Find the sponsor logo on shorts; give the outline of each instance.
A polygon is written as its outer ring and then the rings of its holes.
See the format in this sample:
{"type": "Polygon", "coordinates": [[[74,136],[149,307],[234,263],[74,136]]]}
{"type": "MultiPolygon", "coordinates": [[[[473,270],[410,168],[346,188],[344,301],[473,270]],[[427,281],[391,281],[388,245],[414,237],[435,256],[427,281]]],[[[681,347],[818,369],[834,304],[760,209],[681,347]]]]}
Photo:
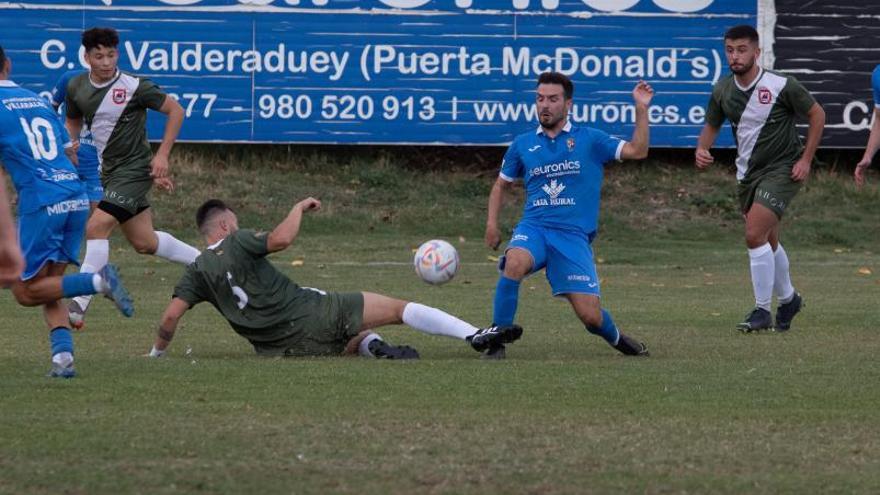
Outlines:
{"type": "Polygon", "coordinates": [[[590,276],[589,275],[571,274],[567,276],[567,280],[570,281],[574,281],[589,282],[592,280],[590,276]]]}
{"type": "Polygon", "coordinates": [[[53,170],[53,173],[50,179],[54,182],[58,182],[75,181],[79,180],[79,175],[74,172],[70,172],[59,170],[53,170]]]}
{"type": "Polygon", "coordinates": [[[514,234],[512,237],[512,241],[528,241],[528,236],[523,234],[514,234]]]}
{"type": "Polygon", "coordinates": [[[759,188],[756,192],[756,199],[759,198],[764,200],[767,204],[773,208],[776,208],[783,212],[787,206],[785,201],[775,196],[770,192],[759,188]]]}
{"type": "Polygon", "coordinates": [[[134,205],[137,200],[133,197],[129,197],[121,194],[115,191],[105,191],[105,196],[107,200],[112,200],[122,206],[129,205],[134,205]]]}
{"type": "Polygon", "coordinates": [[[67,200],[46,207],[48,215],[64,214],[64,213],[80,211],[89,211],[89,203],[87,199],[77,199],[75,200],[67,200]]]}

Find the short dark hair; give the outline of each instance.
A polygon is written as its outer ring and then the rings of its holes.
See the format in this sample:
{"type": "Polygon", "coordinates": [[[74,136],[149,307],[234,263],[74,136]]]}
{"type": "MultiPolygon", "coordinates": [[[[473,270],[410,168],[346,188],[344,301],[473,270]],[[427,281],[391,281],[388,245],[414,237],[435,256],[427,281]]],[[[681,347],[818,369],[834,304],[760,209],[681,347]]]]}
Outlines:
{"type": "Polygon", "coordinates": [[[574,89],[573,84],[567,76],[558,72],[545,72],[539,75],[537,85],[546,84],[557,84],[562,86],[564,90],[564,95],[565,99],[572,99],[574,89]]]}
{"type": "Polygon", "coordinates": [[[730,28],[725,32],[724,39],[729,40],[747,39],[753,43],[758,43],[759,39],[759,35],[756,29],[750,25],[738,25],[730,28]]]}
{"type": "Polygon", "coordinates": [[[217,199],[209,199],[202,204],[198,209],[196,213],[196,224],[200,233],[205,234],[204,228],[207,223],[219,214],[228,211],[234,211],[221,200],[217,199]]]}
{"type": "Polygon", "coordinates": [[[111,48],[116,48],[119,43],[119,37],[117,31],[111,28],[103,28],[95,27],[82,32],[82,44],[87,51],[98,48],[100,46],[111,48]]]}
{"type": "Polygon", "coordinates": [[[6,61],[7,60],[3,49],[1,45],[0,48],[0,71],[2,71],[6,61]]]}

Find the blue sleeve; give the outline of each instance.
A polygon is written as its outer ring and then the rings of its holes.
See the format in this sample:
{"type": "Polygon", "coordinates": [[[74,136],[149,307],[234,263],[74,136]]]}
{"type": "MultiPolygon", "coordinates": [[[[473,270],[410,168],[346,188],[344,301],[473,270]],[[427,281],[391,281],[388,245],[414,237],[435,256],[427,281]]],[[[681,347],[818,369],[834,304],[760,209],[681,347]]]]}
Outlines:
{"type": "Polygon", "coordinates": [[[52,90],[51,103],[57,108],[61,106],[64,102],[66,97],[67,87],[72,75],[72,74],[69,70],[61,76],[52,90]]]}
{"type": "Polygon", "coordinates": [[[514,179],[523,177],[523,169],[522,162],[520,158],[519,148],[517,140],[515,140],[508,149],[504,157],[500,173],[500,176],[506,180],[513,181],[514,179]]]}
{"type": "Polygon", "coordinates": [[[69,135],[65,125],[60,121],[60,115],[56,114],[56,122],[59,136],[63,140],[61,141],[64,148],[72,147],[72,142],[69,135]]]}
{"type": "Polygon", "coordinates": [[[876,108],[880,108],[880,64],[874,70],[872,76],[872,82],[873,96],[874,104],[876,108]]]}
{"type": "Polygon", "coordinates": [[[614,160],[620,160],[620,153],[625,142],[618,138],[611,136],[603,131],[596,129],[591,129],[592,147],[592,151],[599,162],[604,163],[614,160]]]}

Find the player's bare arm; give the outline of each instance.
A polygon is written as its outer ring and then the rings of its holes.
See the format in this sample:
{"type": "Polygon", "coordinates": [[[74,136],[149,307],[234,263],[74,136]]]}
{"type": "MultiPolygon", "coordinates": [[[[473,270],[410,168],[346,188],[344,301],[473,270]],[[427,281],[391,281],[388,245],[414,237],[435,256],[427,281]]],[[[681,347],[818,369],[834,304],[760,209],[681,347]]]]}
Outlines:
{"type": "Polygon", "coordinates": [[[814,103],[807,115],[809,123],[806,141],[804,151],[800,159],[794,164],[791,176],[794,181],[803,181],[809,176],[810,168],[824,129],[825,121],[825,112],[818,103],[814,103]]]}
{"type": "Polygon", "coordinates": [[[625,143],[621,151],[621,159],[643,159],[647,157],[649,145],[648,108],[654,94],[652,87],[644,81],[639,81],[633,90],[632,94],[635,104],[636,114],[635,129],[629,142],[625,143]]]}
{"type": "Polygon", "coordinates": [[[190,306],[187,302],[179,298],[173,298],[166,309],[161,320],[157,333],[156,339],[152,349],[148,355],[150,357],[161,357],[173,339],[176,330],[180,320],[185,313],[189,310],[190,306]]]}
{"type": "Polygon", "coordinates": [[[707,123],[703,128],[698,139],[697,147],[695,153],[695,163],[698,169],[705,169],[714,163],[714,158],[711,153],[710,150],[716,139],[720,131],[720,127],[715,127],[707,123]]]}
{"type": "Polygon", "coordinates": [[[511,189],[513,183],[498,177],[491,190],[488,202],[488,209],[485,236],[485,242],[487,246],[496,251],[501,242],[501,237],[500,230],[498,226],[498,218],[502,207],[504,194],[511,189]]]}
{"type": "Polygon", "coordinates": [[[857,186],[862,186],[865,181],[865,173],[868,167],[870,166],[874,156],[880,147],[880,109],[875,107],[873,114],[873,122],[865,151],[861,160],[857,163],[854,175],[857,186]]]}
{"type": "Polygon", "coordinates": [[[0,173],[0,287],[7,287],[18,280],[24,267],[24,261],[17,240],[16,229],[12,218],[7,195],[5,180],[0,173]]]}
{"type": "MultiPolygon", "coordinates": [[[[74,155],[78,148],[79,143],[78,138],[81,134],[83,122],[81,117],[77,118],[72,118],[68,116],[65,120],[65,127],[67,131],[69,136],[71,136],[71,141],[74,145],[74,155]]],[[[75,161],[74,164],[78,164],[75,161]]]]}
{"type": "Polygon", "coordinates": [[[184,111],[180,104],[173,98],[166,96],[162,106],[160,107],[159,111],[167,116],[167,119],[162,141],[151,162],[152,169],[151,176],[155,179],[160,179],[168,176],[169,158],[171,150],[176,140],[182,125],[184,118],[184,111]]]}
{"type": "Polygon", "coordinates": [[[268,235],[267,242],[267,249],[270,253],[283,250],[290,246],[296,238],[299,232],[303,213],[310,211],[318,211],[321,207],[321,202],[315,198],[309,197],[297,203],[291,210],[286,218],[268,235]]]}
{"type": "Polygon", "coordinates": [[[79,165],[77,154],[78,149],[79,145],[78,141],[74,141],[64,147],[64,152],[67,157],[75,166],[79,165]]]}

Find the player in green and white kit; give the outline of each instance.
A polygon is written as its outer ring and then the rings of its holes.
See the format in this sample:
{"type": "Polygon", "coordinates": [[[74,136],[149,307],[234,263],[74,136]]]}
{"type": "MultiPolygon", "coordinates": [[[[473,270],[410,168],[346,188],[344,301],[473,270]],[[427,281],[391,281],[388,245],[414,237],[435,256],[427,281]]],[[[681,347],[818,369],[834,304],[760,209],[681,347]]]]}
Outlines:
{"type": "Polygon", "coordinates": [[[745,333],[774,327],[770,311],[772,296],[776,294],[779,304],[776,315],[775,330],[783,331],[789,330],[793,318],[801,309],[802,299],[791,284],[788,258],[780,242],[780,219],[807,176],[824,127],[825,113],[809,92],[793,77],[763,69],[756,63],[760,52],[757,32],[752,26],[742,25],[729,29],[724,36],[725,50],[729,66],[733,74],[723,78],[715,84],[706,113],[706,123],[699,137],[695,157],[697,168],[704,169],[714,162],[710,150],[725,119],[733,126],[737,148],[736,162],[740,208],[745,218],[745,239],[748,248],[756,306],[737,327],[745,333]],[[806,145],[802,144],[795,126],[797,116],[807,118],[809,122],[806,145]]]}
{"type": "MultiPolygon", "coordinates": [[[[183,109],[175,100],[164,93],[150,80],[121,72],[118,68],[118,36],[115,30],[107,28],[94,28],[83,32],[82,41],[90,71],[71,78],[66,89],[67,128],[71,136],[79,136],[84,124],[91,131],[98,153],[104,196],[89,218],[86,230],[86,252],[81,268],[81,272],[98,272],[109,260],[109,236],[118,225],[136,251],[143,254],[152,254],[178,263],[189,264],[199,255],[198,250],[164,232],[154,230],[151,211],[147,196],[154,183],[162,189],[172,190],[173,186],[168,170],[168,157],[183,121],[183,109]],[[153,156],[146,134],[147,108],[168,115],[163,138],[157,153],[153,156]]],[[[68,306],[71,326],[81,328],[91,297],[76,297],[68,306]]]]}
{"type": "Polygon", "coordinates": [[[272,356],[307,356],[357,354],[367,357],[399,359],[419,358],[418,353],[408,346],[390,346],[369,329],[385,325],[404,323],[422,332],[456,338],[467,342],[478,352],[517,340],[523,329],[515,325],[492,327],[481,329],[437,309],[369,292],[331,293],[299,286],[282,273],[266,258],[268,254],[286,249],[297,237],[304,212],[321,209],[321,202],[308,197],[294,206],[286,218],[269,234],[239,228],[235,213],[220,200],[209,200],[200,207],[196,216],[197,225],[208,246],[196,260],[187,267],[164,314],[150,356],[161,357],[171,341],[180,319],[192,306],[204,301],[211,303],[228,321],[235,332],[248,340],[258,354],[272,356]]]}

